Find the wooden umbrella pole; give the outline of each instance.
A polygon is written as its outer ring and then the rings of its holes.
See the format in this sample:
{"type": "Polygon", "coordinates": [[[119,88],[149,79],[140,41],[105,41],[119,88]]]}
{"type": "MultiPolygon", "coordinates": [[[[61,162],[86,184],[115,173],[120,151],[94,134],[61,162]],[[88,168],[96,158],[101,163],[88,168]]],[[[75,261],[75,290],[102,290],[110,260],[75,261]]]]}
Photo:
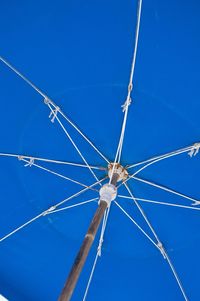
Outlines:
{"type": "MultiPolygon", "coordinates": [[[[76,257],[73,265],[66,282],[61,294],[59,298],[59,301],[68,301],[70,300],[82,270],[86,260],[91,247],[95,238],[98,229],[104,214],[108,205],[108,202],[102,199],[100,199],[99,205],[95,213],[91,223],[89,227],[79,251],[76,257]]],[[[119,174],[115,173],[114,173],[112,177],[111,184],[115,186],[119,177],[119,174]]]]}

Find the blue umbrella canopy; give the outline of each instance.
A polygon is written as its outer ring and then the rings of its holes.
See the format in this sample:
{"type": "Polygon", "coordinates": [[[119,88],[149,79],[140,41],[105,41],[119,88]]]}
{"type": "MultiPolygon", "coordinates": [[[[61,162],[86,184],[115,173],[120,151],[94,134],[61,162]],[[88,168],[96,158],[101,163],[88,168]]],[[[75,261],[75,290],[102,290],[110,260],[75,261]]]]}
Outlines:
{"type": "Polygon", "coordinates": [[[0,293],[11,301],[57,300],[79,247],[98,204],[100,184],[96,182],[108,183],[108,164],[114,161],[124,118],[127,111],[127,119],[120,162],[127,169],[129,176],[124,184],[119,183],[118,196],[104,217],[103,227],[98,234],[71,300],[199,300],[199,276],[200,262],[198,254],[200,250],[199,186],[198,182],[200,162],[198,157],[200,129],[199,124],[200,95],[198,83],[200,66],[199,54],[200,36],[199,4],[195,1],[144,1],[142,7],[139,38],[130,104],[126,102],[137,21],[137,1],[57,1],[38,1],[2,3],[0,15],[1,46],[0,85],[1,100],[0,163],[1,192],[0,247],[0,293]],[[11,70],[5,58],[40,89],[35,90],[11,70]],[[121,107],[125,103],[125,112],[121,107]]]}

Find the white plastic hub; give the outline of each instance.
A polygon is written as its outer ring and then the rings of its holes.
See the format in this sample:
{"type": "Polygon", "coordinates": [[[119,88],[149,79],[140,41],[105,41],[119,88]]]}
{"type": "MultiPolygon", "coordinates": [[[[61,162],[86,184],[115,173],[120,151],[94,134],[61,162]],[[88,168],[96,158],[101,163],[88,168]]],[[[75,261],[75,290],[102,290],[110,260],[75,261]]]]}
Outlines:
{"type": "Polygon", "coordinates": [[[108,175],[110,179],[112,175],[113,174],[117,174],[119,175],[118,182],[120,181],[124,181],[128,176],[128,173],[126,169],[118,163],[110,163],[108,166],[108,175]],[[113,172],[113,168],[114,166],[114,170],[113,172]]]}
{"type": "Polygon", "coordinates": [[[111,201],[112,201],[116,198],[117,194],[117,189],[114,185],[110,184],[106,184],[104,185],[103,185],[99,191],[100,196],[100,200],[102,200],[106,202],[107,202],[108,206],[110,205],[111,201]]]}

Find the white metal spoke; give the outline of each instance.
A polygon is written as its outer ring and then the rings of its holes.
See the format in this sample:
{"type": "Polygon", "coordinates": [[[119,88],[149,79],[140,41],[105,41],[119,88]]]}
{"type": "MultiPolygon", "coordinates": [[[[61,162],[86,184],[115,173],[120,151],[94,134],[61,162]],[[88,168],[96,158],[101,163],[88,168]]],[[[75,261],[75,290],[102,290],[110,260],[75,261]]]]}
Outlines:
{"type": "Polygon", "coordinates": [[[175,268],[172,263],[170,259],[157,234],[153,227],[149,221],[144,211],[139,205],[135,199],[132,193],[126,183],[125,186],[127,189],[133,200],[140,211],[145,220],[148,225],[150,229],[157,241],[157,245],[160,250],[161,254],[163,255],[164,259],[166,259],[171,269],[179,287],[185,300],[188,301],[187,297],[182,284],[175,269],[175,268]]]}
{"type": "Polygon", "coordinates": [[[61,201],[47,209],[43,211],[28,221],[18,227],[0,239],[0,242],[4,241],[6,239],[22,229],[36,220],[43,216],[45,216],[51,212],[52,212],[57,208],[67,202],[80,195],[88,190],[106,179],[108,177],[105,177],[105,178],[99,181],[94,183],[87,188],[85,188],[81,190],[67,198],[61,201]]]}
{"type": "Polygon", "coordinates": [[[88,293],[93,277],[97,263],[98,259],[101,255],[103,240],[104,240],[104,236],[108,219],[108,218],[110,211],[110,206],[109,206],[106,211],[104,215],[103,220],[101,232],[100,236],[99,243],[97,250],[96,256],[94,261],[93,264],[92,268],[88,281],[84,295],[83,300],[84,301],[86,300],[88,293]]]}
{"type": "Polygon", "coordinates": [[[108,219],[110,212],[110,205],[106,210],[105,214],[104,215],[102,226],[100,237],[98,248],[98,253],[100,257],[102,253],[102,249],[104,238],[105,233],[108,219]]]}
{"type": "MultiPolygon", "coordinates": [[[[152,200],[141,198],[134,198],[138,201],[144,202],[145,203],[149,203],[161,205],[176,207],[186,209],[188,209],[200,211],[200,208],[198,207],[187,206],[178,204],[163,202],[152,200]]],[[[120,195],[117,196],[120,198],[127,199],[131,199],[132,201],[132,197],[128,196],[120,195]]]]}
{"type": "Polygon", "coordinates": [[[156,239],[159,244],[161,243],[152,225],[147,217],[147,216],[142,208],[138,203],[133,195],[133,194],[127,184],[126,182],[124,185],[126,188],[128,192],[132,198],[133,201],[143,217],[150,229],[156,239]]]}
{"type": "MultiPolygon", "coordinates": [[[[26,77],[9,63],[9,62],[2,57],[0,55],[0,60],[16,74],[22,79],[29,85],[38,93],[45,99],[48,99],[52,106],[56,109],[57,107],[57,105],[44,93],[36,86],[26,77]]],[[[98,154],[108,163],[110,163],[109,161],[99,150],[91,141],[72,121],[62,112],[60,108],[59,109],[59,113],[69,122],[71,126],[75,128],[78,133],[83,137],[98,154]]]]}
{"type": "Polygon", "coordinates": [[[52,108],[50,104],[48,104],[48,106],[53,115],[60,125],[66,135],[78,153],[84,162],[85,163],[92,174],[94,178],[98,181],[98,179],[94,172],[90,167],[90,166],[81,152],[72,138],[60,120],[57,115],[52,108]]]}
{"type": "Polygon", "coordinates": [[[0,60],[16,74],[22,79],[29,85],[44,98],[47,97],[41,90],[37,87],[26,77],[15,68],[6,60],[2,57],[0,55],[0,60]]]}
{"type": "Polygon", "coordinates": [[[103,152],[100,152],[98,148],[88,139],[72,121],[60,110],[59,109],[59,113],[63,116],[63,118],[67,120],[70,125],[75,128],[78,133],[86,140],[99,155],[109,164],[110,163],[108,159],[101,153],[103,152]]]}
{"type": "MultiPolygon", "coordinates": [[[[5,157],[9,157],[18,158],[19,160],[23,159],[27,159],[36,161],[40,161],[50,163],[58,164],[62,165],[66,165],[75,167],[88,168],[87,165],[82,164],[73,162],[64,161],[52,159],[37,157],[25,155],[16,154],[12,153],[0,153],[0,156],[5,157]]],[[[90,168],[93,169],[100,170],[104,171],[108,169],[107,168],[100,166],[96,166],[90,165],[90,168]]]]}
{"type": "Polygon", "coordinates": [[[83,300],[81,301],[85,301],[87,297],[88,293],[93,277],[94,273],[97,263],[99,256],[97,251],[95,258],[92,268],[88,281],[84,295],[83,300]]]}
{"type": "Polygon", "coordinates": [[[12,231],[0,239],[0,243],[1,242],[13,235],[17,232],[24,228],[41,217],[44,215],[44,212],[41,213],[37,215],[33,218],[23,224],[12,231]]]}
{"type": "MultiPolygon", "coordinates": [[[[84,184],[71,178],[65,176],[59,173],[53,171],[42,166],[37,164],[32,161],[33,162],[23,159],[19,159],[22,161],[28,163],[24,166],[34,166],[49,173],[66,180],[79,185],[85,187],[89,187],[89,185],[84,184]]],[[[99,191],[93,188],[91,188],[89,189],[94,190],[98,192],[99,191]]]]}
{"type": "MultiPolygon", "coordinates": [[[[139,162],[131,165],[129,165],[125,168],[129,169],[148,163],[149,163],[153,164],[162,160],[185,153],[190,151],[193,150],[197,149],[197,144],[199,144],[200,143],[196,143],[192,145],[184,148],[182,148],[178,150],[173,151],[162,155],[153,157],[149,159],[142,161],[139,162]]],[[[145,165],[144,169],[145,168],[151,164],[149,164],[149,165],[145,165]]],[[[139,172],[138,170],[137,173],[139,172]]]]}
{"type": "Polygon", "coordinates": [[[121,158],[122,151],[127,121],[129,106],[131,103],[131,94],[133,87],[133,78],[135,67],[136,58],[138,45],[139,31],[140,27],[140,23],[142,6],[142,0],[138,0],[138,5],[137,18],[136,29],[134,46],[132,62],[129,81],[128,87],[128,91],[127,95],[126,100],[122,107],[123,108],[124,116],[121,131],[120,137],[116,153],[113,166],[109,183],[111,183],[111,182],[115,167],[115,164],[120,162],[121,158]]]}
{"type": "Polygon", "coordinates": [[[138,181],[142,182],[149,185],[160,189],[168,192],[181,197],[192,201],[193,202],[195,202],[191,205],[199,205],[200,203],[200,201],[198,200],[181,193],[180,193],[176,191],[161,185],[155,183],[144,179],[133,176],[129,176],[131,177],[128,179],[132,179],[131,178],[138,181]]]}
{"type": "Polygon", "coordinates": [[[181,152],[178,152],[178,153],[171,155],[173,154],[163,157],[162,157],[148,163],[135,172],[133,175],[134,176],[136,175],[148,167],[155,164],[156,163],[165,159],[170,158],[168,157],[173,157],[173,156],[181,154],[190,151],[188,150],[192,150],[190,149],[192,148],[185,150],[181,152]]]}
{"type": "Polygon", "coordinates": [[[74,205],[67,206],[62,208],[51,211],[46,214],[52,214],[63,211],[73,208],[77,207],[93,202],[98,200],[100,198],[98,197],[99,198],[94,198],[89,200],[74,204],[74,205]]]}
{"type": "Polygon", "coordinates": [[[88,190],[93,187],[99,184],[100,183],[102,183],[106,178],[107,180],[107,176],[102,179],[96,182],[88,187],[81,190],[71,196],[66,199],[65,199],[62,201],[56,204],[56,205],[55,209],[68,201],[80,195],[88,190]]]}
{"type": "Polygon", "coordinates": [[[124,214],[128,217],[131,222],[135,224],[138,229],[147,237],[156,248],[160,251],[160,248],[158,246],[150,236],[145,232],[133,218],[124,210],[122,206],[120,206],[118,202],[114,201],[114,202],[124,214]]]}
{"type": "Polygon", "coordinates": [[[173,264],[172,263],[171,259],[170,259],[168,254],[165,252],[166,259],[170,267],[173,274],[178,285],[185,300],[185,301],[189,301],[189,300],[186,294],[182,284],[179,277],[173,264]]]}
{"type": "Polygon", "coordinates": [[[137,20],[136,26],[135,39],[134,46],[133,57],[132,62],[130,75],[128,88],[128,92],[126,100],[123,106],[123,111],[125,112],[124,116],[124,120],[119,144],[118,159],[118,163],[120,162],[123,144],[124,137],[126,126],[128,112],[128,108],[131,102],[131,94],[133,87],[133,79],[135,68],[136,58],[138,46],[138,42],[140,26],[141,15],[142,5],[142,0],[138,0],[137,20]]]}

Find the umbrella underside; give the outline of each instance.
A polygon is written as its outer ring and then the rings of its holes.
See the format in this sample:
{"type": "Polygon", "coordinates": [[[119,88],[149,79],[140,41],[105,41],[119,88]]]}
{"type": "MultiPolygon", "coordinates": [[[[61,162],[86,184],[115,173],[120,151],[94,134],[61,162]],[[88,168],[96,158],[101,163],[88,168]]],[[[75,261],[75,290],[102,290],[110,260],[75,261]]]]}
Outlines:
{"type": "MultiPolygon", "coordinates": [[[[0,57],[2,71],[2,89],[1,148],[0,152],[1,168],[1,247],[0,292],[11,301],[36,300],[57,300],[78,249],[99,203],[99,194],[104,200],[108,197],[99,231],[71,300],[179,300],[199,300],[198,279],[200,264],[196,254],[200,247],[198,181],[199,162],[198,153],[200,148],[198,120],[196,116],[199,108],[198,93],[195,89],[196,72],[190,79],[177,67],[173,75],[171,69],[174,62],[181,67],[183,63],[179,55],[172,57],[172,44],[179,46],[186,40],[180,34],[178,40],[170,25],[179,28],[175,16],[169,20],[171,10],[162,3],[155,2],[153,7],[139,0],[124,7],[120,1],[113,6],[105,3],[108,11],[95,10],[97,3],[92,4],[88,10],[87,4],[80,4],[83,10],[77,11],[75,4],[60,2],[59,17],[54,15],[55,6],[48,2],[48,13],[42,6],[36,22],[40,26],[23,28],[19,19],[18,27],[10,31],[6,28],[7,36],[20,39],[19,31],[23,33],[23,44],[15,44],[21,51],[16,65],[20,64],[35,82],[43,83],[44,88],[52,93],[53,97],[48,96],[5,59],[0,57]],[[22,53],[33,46],[24,41],[28,30],[28,40],[41,39],[40,49],[50,49],[48,54],[31,50],[33,55],[31,62],[25,67],[30,58],[22,53]],[[136,25],[133,56],[131,52],[132,36],[126,36],[134,20],[136,25]],[[117,193],[110,193],[113,178],[117,173],[119,182],[115,182],[117,193]],[[187,92],[193,87],[192,106],[188,102],[187,92]],[[170,89],[175,94],[169,94],[165,86],[168,80],[171,84],[170,89]],[[183,86],[186,79],[185,91],[180,94],[179,81],[183,86]],[[97,51],[96,56],[90,52],[91,47],[97,51]],[[104,24],[100,23],[98,15],[104,18],[104,24]],[[130,70],[130,77],[127,85],[127,71],[130,70]],[[69,34],[63,42],[63,32],[69,34]],[[104,40],[107,47],[99,47],[104,40]],[[54,36],[54,46],[49,47],[54,36]],[[72,17],[79,19],[79,25],[72,17]],[[38,75],[38,68],[44,72],[38,75]],[[170,57],[165,59],[163,52],[170,57]],[[105,75],[105,68],[110,71],[105,75]]],[[[190,18],[195,42],[200,39],[195,33],[196,24],[199,20],[193,5],[190,12],[187,5],[183,6],[179,22],[185,23],[185,10],[190,18]]],[[[11,41],[2,51],[12,56],[13,46],[11,41]]],[[[183,45],[181,56],[188,52],[187,45],[183,45]]],[[[173,14],[179,11],[179,5],[173,4],[173,14]]],[[[198,65],[194,52],[190,59],[198,65]]],[[[38,14],[31,10],[29,20],[38,14]]],[[[184,67],[189,73],[191,66],[185,63],[184,67]]],[[[28,7],[22,5],[23,9],[28,13],[28,7]]],[[[70,300],[65,297],[61,300],[70,300]]]]}

